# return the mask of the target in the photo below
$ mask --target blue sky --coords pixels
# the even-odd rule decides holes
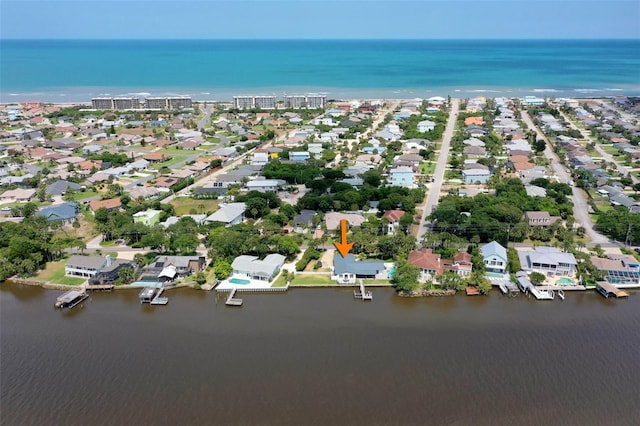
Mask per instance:
[[[179,1],[157,0],[0,0],[0,38],[212,38],[216,39],[241,38],[255,39],[266,38],[579,38],[640,38],[640,0],[496,0],[492,1],[448,0],[256,0],[185,0]]]

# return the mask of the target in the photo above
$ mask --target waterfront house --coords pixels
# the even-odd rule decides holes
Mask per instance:
[[[483,262],[486,268],[486,271],[491,279],[492,274],[506,274],[508,265],[507,254],[506,249],[496,241],[492,241],[481,248],[481,253],[483,257]]]
[[[233,276],[245,277],[252,280],[265,281],[269,282],[277,275],[285,261],[285,257],[279,254],[269,254],[262,260],[255,256],[243,255],[236,257],[232,263],[233,272]]]
[[[97,274],[101,269],[110,264],[111,260],[109,256],[92,256],[72,255],[67,262],[65,268],[65,274],[71,276],[76,276],[89,278]]]
[[[99,270],[91,277],[90,277],[88,282],[89,286],[96,285],[115,285],[119,277],[120,279],[120,271],[126,268],[130,268],[134,271],[134,275],[137,275],[138,268],[136,263],[130,260],[122,259],[114,259],[109,257],[105,266]]]
[[[419,280],[424,282],[433,280],[445,271],[450,271],[455,273],[460,276],[467,276],[471,274],[472,270],[472,262],[471,255],[465,252],[457,252],[453,259],[442,259],[440,255],[432,252],[431,248],[423,248],[419,250],[414,250],[410,252],[407,261],[410,264],[417,267],[420,271]]]
[[[640,263],[631,255],[616,256],[618,257],[602,258],[592,255],[591,261],[597,270],[607,273],[605,279],[610,283],[621,288],[640,287]]]
[[[155,275],[159,277],[164,270],[166,276],[168,271],[175,269],[176,275],[180,277],[184,277],[200,271],[204,269],[206,265],[205,257],[196,255],[192,256],[172,256],[160,255],[162,256],[157,256],[145,270],[145,274],[150,275]],[[165,269],[170,266],[174,267],[167,270]],[[172,279],[175,277],[169,277]]]
[[[344,257],[337,252],[334,256],[331,279],[336,281],[339,284],[355,284],[357,279],[372,279],[386,270],[383,262],[370,260],[360,261],[356,260],[351,252]],[[381,278],[387,278],[385,276]]]
[[[148,210],[138,212],[133,215],[133,219],[134,223],[139,223],[151,227],[158,223],[159,223],[162,212],[161,210],[148,209]]]
[[[533,251],[519,251],[518,254],[520,261],[522,270],[529,272],[537,272],[551,277],[556,276],[574,276],[577,262],[573,254],[561,252],[554,247],[535,247]]]
[[[224,203],[220,205],[219,210],[218,210],[209,216],[204,220],[205,223],[218,222],[224,223],[226,227],[241,223],[244,219],[244,213],[246,209],[245,203]]]

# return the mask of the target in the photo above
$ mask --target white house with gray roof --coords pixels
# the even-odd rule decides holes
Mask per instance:
[[[246,209],[246,203],[227,203],[229,204],[222,203],[217,211],[207,217],[204,221],[205,223],[218,222],[222,222],[227,227],[241,223],[244,219],[244,213]]]
[[[237,277],[244,277],[252,280],[265,281],[269,282],[277,275],[285,261],[285,257],[279,254],[270,254],[261,260],[255,256],[243,255],[236,257],[232,263],[233,275]]]
[[[549,276],[574,276],[577,262],[573,254],[562,252],[555,248],[551,247],[537,247],[530,251],[520,251],[518,254],[520,261],[522,270],[529,272],[537,272]]]
[[[71,276],[85,277],[87,278],[92,277],[102,269],[110,264],[110,260],[109,256],[92,256],[72,255],[67,262],[65,266],[65,274]]]

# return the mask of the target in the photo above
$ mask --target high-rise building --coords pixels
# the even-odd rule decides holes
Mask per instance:
[[[131,110],[140,108],[140,102],[138,98],[134,97],[118,97],[113,99],[113,109],[118,110]]]
[[[113,100],[112,98],[104,97],[101,97],[97,98],[93,98],[92,101],[92,108],[98,110],[109,110],[113,109]]]
[[[176,97],[171,97],[167,98],[167,105],[168,109],[188,109],[192,108],[192,101],[191,97],[185,96],[180,96]]]
[[[165,97],[148,97],[146,98],[145,99],[145,108],[148,109],[153,109],[166,110],[167,108],[167,98]]]
[[[307,94],[305,95],[284,95],[284,102],[285,108],[307,108],[312,109],[325,108],[326,104],[326,95]]]
[[[257,96],[233,96],[235,109],[250,109],[254,108],[267,109],[276,109],[276,96],[272,95],[259,95]]]

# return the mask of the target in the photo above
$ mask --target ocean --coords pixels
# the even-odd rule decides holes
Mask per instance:
[[[564,425],[640,425],[640,370],[636,362],[640,349],[640,293],[632,292],[628,299],[606,299],[594,292],[566,292],[566,300],[538,301],[525,297],[509,298],[496,291],[487,296],[408,299],[396,296],[391,288],[373,288],[373,302],[354,300],[351,289],[293,289],[284,294],[243,294],[244,307],[230,308],[212,292],[183,289],[165,291],[170,303],[165,306],[139,305],[137,290],[120,290],[110,293],[93,293],[90,300],[66,313],[52,307],[60,292],[4,282],[0,286],[0,401],[0,424],[8,426],[47,425],[430,425]]]
[[[330,99],[359,98],[412,98],[438,95],[455,97],[486,96],[518,96],[527,95],[584,97],[622,94],[640,95],[640,40],[0,40],[0,102],[5,103],[36,99],[52,102],[88,102],[92,97],[104,95],[190,95],[195,100],[231,100],[233,95],[266,94],[326,93]]]

